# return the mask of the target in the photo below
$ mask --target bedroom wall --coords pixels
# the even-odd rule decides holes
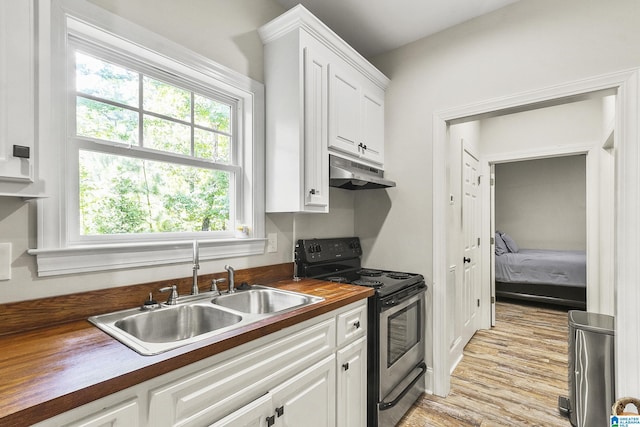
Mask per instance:
[[[495,165],[495,219],[496,229],[508,233],[521,248],[536,249],[586,250],[586,157],[582,155],[506,163]]]

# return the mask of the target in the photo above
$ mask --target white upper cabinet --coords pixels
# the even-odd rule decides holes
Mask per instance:
[[[379,167],[384,164],[384,90],[376,86],[363,76],[352,69],[343,67],[337,64],[330,64],[330,110],[329,149],[358,159],[374,163]]]
[[[13,193],[19,194],[23,188],[34,180],[35,103],[35,13],[33,0],[5,1],[0,1],[0,193],[5,194]]]
[[[378,167],[383,166],[384,126],[384,92],[389,82],[387,78],[300,4],[259,29],[265,48],[266,126],[266,212],[329,212],[328,162],[329,152]]]

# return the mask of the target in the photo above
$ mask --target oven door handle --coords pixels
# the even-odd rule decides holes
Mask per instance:
[[[426,363],[423,361],[417,365],[414,369],[418,368],[421,369],[421,372],[417,374],[415,378],[411,382],[393,401],[389,402],[385,402],[383,401],[379,403],[379,410],[384,410],[389,409],[395,406],[410,390],[425,373],[427,369]]]

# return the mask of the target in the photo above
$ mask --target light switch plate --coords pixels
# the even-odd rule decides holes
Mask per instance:
[[[267,246],[267,252],[270,253],[277,252],[277,233],[268,233],[267,238],[268,239]]]
[[[11,243],[0,243],[0,280],[11,280]]]

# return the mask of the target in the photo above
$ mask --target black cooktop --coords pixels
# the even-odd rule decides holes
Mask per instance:
[[[362,252],[359,239],[355,237],[347,238],[321,239],[304,239],[297,242],[295,249],[295,257],[296,275],[300,277],[308,277],[341,283],[347,283],[374,288],[379,297],[388,295],[416,284],[424,283],[424,278],[421,274],[394,271],[381,269],[365,268],[360,265]]]

